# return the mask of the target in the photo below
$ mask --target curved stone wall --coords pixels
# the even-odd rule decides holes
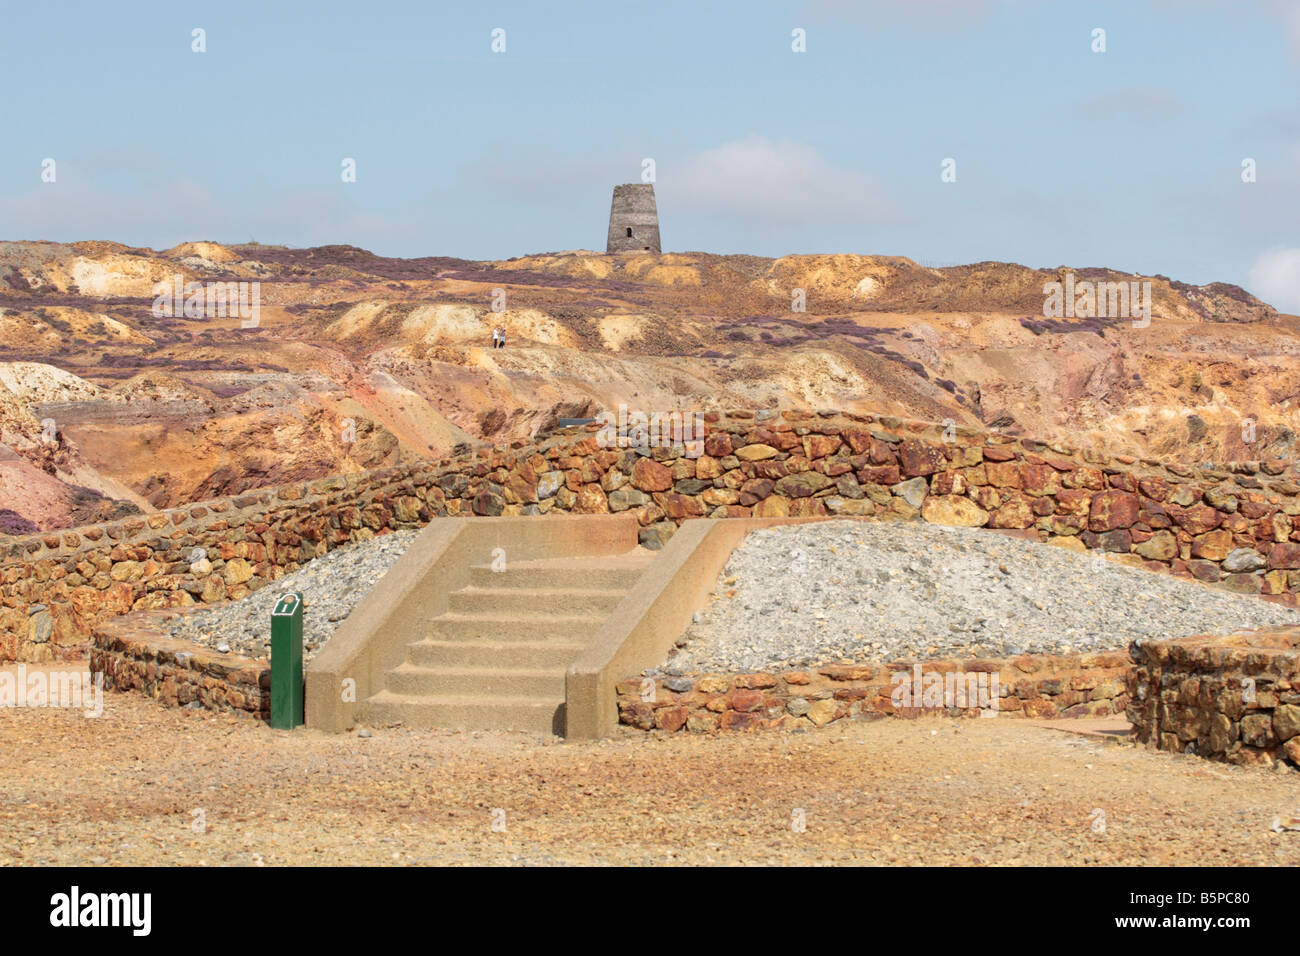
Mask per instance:
[[[288,485],[101,525],[8,539],[0,543],[0,659],[38,661],[85,657],[95,623],[131,610],[177,607],[241,597],[343,543],[424,524],[440,516],[633,513],[646,546],[660,547],[682,521],[693,518],[865,515],[987,527],[1082,551],[1094,548],[1145,566],[1294,605],[1300,590],[1300,493],[1286,461],[1248,462],[1210,469],[1079,453],[1069,446],[889,417],[763,410],[704,415],[702,437],[661,447],[622,447],[611,431],[594,424],[529,446],[500,447],[439,461]]]

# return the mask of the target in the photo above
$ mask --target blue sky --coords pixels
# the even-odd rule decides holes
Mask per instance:
[[[1132,0],[1114,3],[965,0],[738,2],[459,4],[382,2],[75,3],[9,4],[0,38],[0,81],[10,93],[0,160],[0,239],[108,239],[161,248],[189,239],[305,245],[348,242],[386,255],[494,258],[603,245],[612,184],[640,180],[643,158],[654,158],[664,251],[899,254],[938,264],[994,259],[1043,266],[1104,266],[1196,282],[1236,282],[1288,310],[1300,309],[1300,1]],[[941,162],[956,159],[957,182],[941,182]],[[356,183],[341,182],[343,159],[356,160]],[[1241,182],[1244,158],[1256,160],[1257,182]],[[794,28],[806,30],[807,52],[790,50]],[[506,52],[493,54],[491,30],[505,29]],[[195,27],[206,30],[206,53],[190,50]],[[40,181],[46,158],[55,159],[56,182]],[[1106,30],[1106,52],[1091,50],[1097,27]]]

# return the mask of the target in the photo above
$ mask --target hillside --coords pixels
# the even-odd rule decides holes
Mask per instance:
[[[108,242],[0,242],[0,446],[0,526],[57,528],[137,509],[145,511],[273,483],[448,455],[460,443],[517,441],[621,403],[645,411],[739,407],[831,407],[998,428],[1123,453],[1181,461],[1294,457],[1300,385],[1300,324],[1232,285],[1194,286],[1152,275],[1152,322],[1142,329],[1127,319],[1045,318],[1043,285],[1051,280],[1130,281],[1133,276],[1096,268],[1042,271],[1000,262],[933,270],[899,257],[844,255],[761,257],[684,254],[609,256],[581,250],[486,263],[452,258],[390,259],[345,245],[307,249],[191,242],[161,252]],[[154,283],[260,282],[257,325],[237,315],[154,315]],[[490,329],[507,329],[507,349],[490,350]],[[801,288],[807,310],[790,307]]]

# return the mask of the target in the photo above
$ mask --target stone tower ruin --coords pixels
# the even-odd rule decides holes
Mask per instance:
[[[661,252],[658,218],[653,184],[625,184],[614,186],[607,242],[607,253],[634,252],[648,251],[656,254]]]

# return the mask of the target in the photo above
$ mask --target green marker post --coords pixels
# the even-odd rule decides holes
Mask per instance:
[[[291,729],[304,723],[303,679],[302,662],[303,655],[302,618],[303,599],[301,593],[292,592],[282,596],[272,611],[271,668],[271,696],[270,727],[277,729]]]

